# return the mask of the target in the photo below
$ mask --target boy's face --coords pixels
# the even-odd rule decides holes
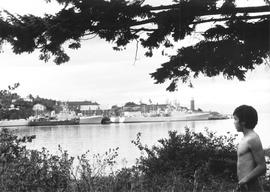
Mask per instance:
[[[242,132],[242,129],[243,131],[240,121],[239,123],[239,118],[238,117],[234,115],[233,118],[234,116],[234,124],[237,131],[238,132]]]

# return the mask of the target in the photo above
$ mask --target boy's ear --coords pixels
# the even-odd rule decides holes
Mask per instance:
[[[241,123],[240,121],[240,125],[243,127],[245,127],[246,123],[247,122],[242,121]]]

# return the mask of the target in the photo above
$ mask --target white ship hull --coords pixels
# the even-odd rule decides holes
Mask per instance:
[[[123,116],[119,117],[110,117],[110,123],[123,123],[125,121],[125,117],[121,117]]]
[[[10,127],[23,126],[27,126],[29,122],[29,120],[23,119],[17,119],[13,120],[4,120],[0,121],[0,127]]]
[[[80,117],[79,122],[79,124],[101,124],[101,122],[103,118],[103,116],[99,116],[100,115],[96,116],[92,116]]]
[[[208,120],[210,115],[210,113],[204,112],[200,113],[183,113],[175,114],[171,116],[129,116],[121,117],[123,123],[135,123],[152,122],[161,122],[180,121],[193,121],[204,120]],[[120,121],[114,120],[112,117],[111,119],[111,123],[120,123]]]

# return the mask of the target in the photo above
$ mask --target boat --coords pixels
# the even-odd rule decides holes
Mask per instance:
[[[10,127],[23,126],[27,126],[29,121],[30,120],[24,119],[15,119],[11,120],[1,120],[0,123],[0,127]]]
[[[133,123],[152,122],[161,122],[180,121],[192,121],[205,120],[209,120],[210,114],[210,112],[189,112],[177,111],[173,111],[170,113],[162,113],[141,113],[131,114],[127,113],[123,116],[115,117],[111,117],[110,119],[111,123]]]
[[[76,115],[74,111],[69,110],[67,104],[63,104],[62,107],[64,109],[57,114],[55,114],[55,111],[52,111],[50,115],[45,115],[33,116],[29,118],[30,120],[28,124],[30,126],[46,126],[65,125],[78,125],[79,123],[79,119]]]
[[[110,117],[110,122],[113,123],[123,123],[125,121],[125,117],[123,116],[114,116]]]
[[[35,118],[37,119],[33,119],[28,122],[28,126],[47,126],[64,125],[77,125],[79,124],[79,120],[77,119],[59,120],[55,119],[41,118]]]
[[[126,116],[124,120],[124,123],[130,123],[147,122],[162,122],[181,121],[193,121],[204,120],[208,120],[209,116],[209,113],[207,112],[189,113],[185,113],[181,112],[180,113],[176,113],[166,116],[162,115],[156,116],[146,116],[148,115],[142,116]]]
[[[92,116],[85,116],[79,117],[79,124],[101,124],[103,117],[102,115],[94,115]]]
[[[111,122],[109,117],[105,116],[104,116],[101,121],[101,124],[110,124]]]

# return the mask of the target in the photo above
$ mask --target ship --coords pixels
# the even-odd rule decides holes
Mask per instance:
[[[102,115],[94,115],[92,116],[83,116],[79,117],[79,124],[101,124],[103,117]]]
[[[200,109],[195,110],[195,103],[193,98],[191,101],[190,109],[180,106],[180,104],[170,105],[171,104],[148,105],[144,104],[138,105],[131,103],[130,106],[126,106],[120,114],[119,116],[114,116],[110,117],[110,123],[130,123],[153,122],[160,122],[183,121],[192,121],[213,120],[228,119],[229,117],[221,114],[217,112],[208,111],[204,111]]]
[[[112,118],[111,121],[113,123],[134,123],[153,122],[162,122],[181,121],[194,121],[205,120],[209,120],[210,114],[209,112],[195,112],[191,113],[179,112],[174,112],[170,114],[154,114],[156,115],[150,114],[143,114],[134,116],[130,115],[126,115],[121,117],[118,117],[118,121],[117,122],[117,118]]]
[[[77,119],[61,120],[56,119],[40,118],[36,118],[38,119],[33,119],[28,122],[28,126],[47,126],[64,125],[77,125],[79,124],[79,120]]]
[[[110,117],[110,122],[113,123],[123,123],[125,121],[125,117],[123,116],[114,116]]]
[[[141,113],[134,115],[129,115],[127,114],[123,116],[115,117],[111,117],[110,120],[111,123],[133,123],[154,122],[162,122],[183,121],[194,121],[213,120],[217,120],[228,119],[229,117],[225,115],[220,114],[216,112],[190,112],[174,111],[168,114],[149,114],[151,113],[145,114]]]
[[[0,127],[10,127],[23,126],[27,126],[29,122],[29,120],[25,119],[15,119],[11,120],[1,120],[0,123]]]
[[[67,104],[63,104],[62,107],[64,109],[57,114],[55,114],[55,111],[52,111],[50,115],[38,115],[28,118],[31,120],[28,122],[28,126],[47,126],[66,125],[78,125],[79,123],[79,119],[76,115],[74,111],[70,111],[67,106]]]

